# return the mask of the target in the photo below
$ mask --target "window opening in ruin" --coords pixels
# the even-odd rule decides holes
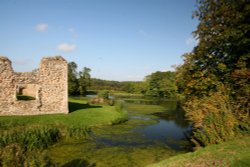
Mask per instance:
[[[24,101],[32,100],[36,100],[37,89],[35,84],[20,84],[16,85],[16,99],[19,100],[26,100]]]

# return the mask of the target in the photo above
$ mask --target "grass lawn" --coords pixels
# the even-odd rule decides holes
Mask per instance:
[[[88,127],[102,125],[111,124],[118,119],[120,119],[125,116],[123,113],[117,111],[115,107],[116,106],[108,106],[89,105],[85,99],[76,99],[70,98],[69,101],[69,109],[70,113],[68,114],[57,114],[47,115],[25,116],[1,116],[0,119],[0,130],[2,130],[16,127],[38,125],[52,125],[79,126],[79,125]]]
[[[194,152],[183,154],[178,155],[162,161],[159,163],[148,166],[149,167],[211,167],[215,166],[226,167],[230,167],[228,166],[237,167],[249,167],[250,165],[250,136],[246,136],[241,138],[240,138],[230,141],[216,145],[212,145],[205,148],[200,149]]]

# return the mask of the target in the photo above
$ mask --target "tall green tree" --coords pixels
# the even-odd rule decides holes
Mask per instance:
[[[146,76],[146,80],[145,78],[147,84],[146,95],[150,96],[159,97],[164,97],[169,98],[178,96],[177,95],[177,87],[175,83],[175,73],[170,71],[164,72],[156,71],[158,72],[153,73],[150,75]]]
[[[250,0],[198,0],[199,9],[193,14],[201,21],[197,29],[194,33],[199,40],[199,45],[194,50],[194,59],[197,70],[201,71],[205,76],[210,75],[214,75],[218,81],[224,84],[229,89],[230,97],[235,104],[233,105],[235,114],[236,114],[240,117],[246,117],[249,113],[250,89],[249,85],[250,77],[249,73],[250,61]],[[234,106],[241,103],[241,107]]]
[[[194,13],[194,17],[198,18],[199,24],[194,34],[198,41],[198,44],[192,52],[184,55],[184,64],[177,68],[177,82],[180,91],[184,93],[186,97],[185,108],[188,118],[194,122],[194,126],[196,130],[194,134],[197,140],[204,144],[214,143],[225,140],[235,135],[235,129],[250,130],[249,121],[249,111],[250,77],[249,73],[250,43],[250,0],[197,0],[198,9]]]
[[[79,92],[78,74],[77,69],[77,64],[74,62],[69,62],[68,65],[68,91],[69,95],[77,95]]]
[[[79,72],[79,89],[80,95],[85,95],[87,91],[87,89],[90,85],[91,74],[90,76],[91,69],[87,67],[84,67],[82,71]]]

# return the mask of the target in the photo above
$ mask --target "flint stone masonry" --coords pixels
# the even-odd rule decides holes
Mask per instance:
[[[46,57],[41,60],[39,69],[33,72],[17,73],[13,71],[11,61],[6,57],[0,56],[0,115],[30,115],[47,114],[64,113],[68,113],[68,89],[67,78],[68,66],[66,60],[60,56],[50,57]],[[35,100],[31,100],[27,101],[17,99],[17,95],[21,95],[19,94],[23,95],[35,97]]]

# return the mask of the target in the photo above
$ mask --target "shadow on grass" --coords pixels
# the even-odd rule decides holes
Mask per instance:
[[[80,159],[77,159],[73,160],[63,165],[62,167],[94,167],[97,165],[93,164],[89,164],[86,160]]]
[[[75,102],[69,102],[69,113],[71,113],[77,110],[91,108],[102,108],[102,106],[93,106],[88,104],[84,104]]]

